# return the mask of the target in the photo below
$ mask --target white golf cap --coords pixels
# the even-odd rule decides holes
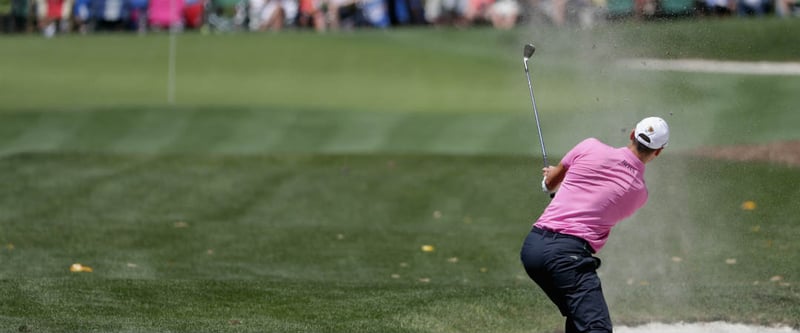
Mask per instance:
[[[634,134],[638,142],[651,149],[659,149],[664,147],[667,145],[669,138],[669,128],[666,122],[662,118],[656,117],[648,117],[640,121],[636,126]]]

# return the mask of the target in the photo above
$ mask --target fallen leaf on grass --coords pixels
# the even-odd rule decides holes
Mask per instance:
[[[683,259],[680,257],[674,256],[670,259],[674,262],[677,263],[682,262]]]
[[[770,278],[771,283],[772,282],[778,282],[783,280],[783,277],[779,275],[777,275]]]
[[[392,273],[391,278],[395,279],[399,279],[400,277],[400,275],[398,274],[393,274]]]
[[[435,251],[435,247],[432,245],[422,245],[421,248],[422,251],[425,252],[431,252]]]
[[[423,283],[428,283],[432,280],[429,278],[421,278],[417,280],[420,282]]]
[[[85,266],[79,263],[76,263],[70,266],[70,271],[75,273],[82,272],[93,272],[93,270],[91,267],[87,266]]]
[[[734,258],[729,258],[725,260],[725,263],[729,265],[733,265],[737,263],[737,260]]]
[[[751,211],[755,210],[757,206],[755,202],[753,201],[744,201],[741,206],[742,209],[747,211]]]
[[[447,259],[447,261],[450,263],[456,263],[460,260],[456,257],[452,257]]]

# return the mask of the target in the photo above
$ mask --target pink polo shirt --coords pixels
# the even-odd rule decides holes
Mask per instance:
[[[594,138],[589,138],[578,144],[563,157],[561,164],[568,170],[557,194],[534,225],[542,229],[579,237],[587,241],[595,251],[599,251],[605,244],[613,226],[623,219],[631,215],[647,201],[648,193],[643,176],[645,168],[644,164],[627,147],[615,148],[607,145]]]

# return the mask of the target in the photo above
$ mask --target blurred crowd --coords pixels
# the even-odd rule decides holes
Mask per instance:
[[[0,8],[7,7],[6,13],[0,12],[2,23],[1,31],[13,33],[38,32],[48,37],[61,33],[87,33],[97,31],[146,31],[197,29],[204,32],[247,31],[276,31],[288,28],[309,29],[321,31],[358,28],[362,27],[383,28],[408,25],[449,25],[463,27],[475,25],[489,25],[499,29],[509,29],[525,21],[544,22],[558,26],[573,24],[585,27],[593,25],[600,20],[627,17],[639,19],[668,15],[683,16],[744,16],[777,15],[785,17],[800,16],[800,0],[0,0]]]

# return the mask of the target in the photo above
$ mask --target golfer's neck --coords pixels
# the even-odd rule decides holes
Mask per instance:
[[[631,143],[633,144],[629,144],[627,148],[641,161],[646,164],[647,163],[652,160],[655,156],[654,154],[643,153],[638,150],[635,144]]]

